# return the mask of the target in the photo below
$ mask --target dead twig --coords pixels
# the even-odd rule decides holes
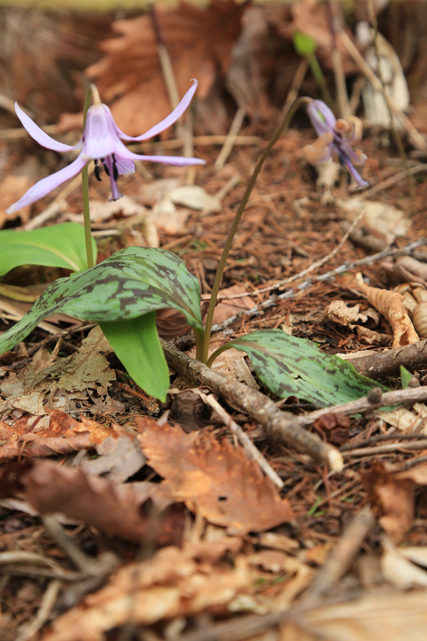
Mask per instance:
[[[231,152],[239,133],[246,115],[246,112],[241,106],[237,111],[235,115],[228,134],[224,144],[215,162],[214,167],[217,171],[218,170],[223,168]]]
[[[284,483],[278,475],[272,468],[265,458],[243,430],[229,415],[213,396],[204,394],[202,392],[198,391],[199,396],[215,411],[224,423],[237,438],[240,442],[250,459],[256,461],[265,474],[279,489],[283,489]]]
[[[41,600],[40,606],[35,617],[21,632],[16,639],[16,641],[29,641],[39,631],[49,618],[58,596],[61,585],[61,581],[55,579],[50,582]]]
[[[378,387],[379,399],[376,403],[376,399],[368,397],[363,397],[354,401],[349,402],[315,411],[295,419],[300,425],[306,425],[311,424],[326,414],[336,413],[347,414],[349,415],[362,412],[371,411],[392,405],[396,405],[404,403],[412,403],[427,400],[427,385],[414,388],[410,388],[382,393]]]
[[[423,340],[407,346],[390,349],[384,352],[372,354],[364,357],[358,357],[351,359],[351,363],[360,374],[375,379],[394,375],[399,373],[401,365],[405,366],[409,371],[413,372],[419,368],[427,368],[427,340]]]
[[[338,543],[331,553],[324,566],[318,571],[301,603],[302,607],[307,606],[308,602],[312,606],[314,602],[318,600],[324,595],[343,577],[345,573],[351,566],[355,559],[364,540],[375,524],[375,518],[371,511],[365,508],[358,513],[346,529]]]
[[[271,399],[260,392],[252,389],[241,383],[236,382],[227,378],[198,361],[192,359],[176,348],[173,344],[161,341],[169,366],[196,386],[206,386],[223,398],[227,400],[247,414],[263,427],[266,436],[282,442],[288,446],[308,455],[316,461],[327,465],[332,472],[339,472],[342,468],[342,456],[336,448],[322,441],[315,435],[303,430],[292,415],[282,412]]]

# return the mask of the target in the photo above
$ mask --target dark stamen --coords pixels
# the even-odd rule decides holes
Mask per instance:
[[[112,157],[113,161],[113,176],[115,181],[117,181],[119,175],[118,172],[115,155],[113,153]]]
[[[102,164],[103,164],[104,169],[108,177],[109,176],[110,176],[109,170],[107,165],[104,159],[102,158],[100,159]]]
[[[94,172],[95,176],[98,181],[102,181],[100,174],[101,172],[101,168],[98,163],[98,162],[97,158],[95,161],[95,165]]]

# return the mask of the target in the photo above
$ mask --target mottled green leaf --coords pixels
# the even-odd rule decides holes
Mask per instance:
[[[156,312],[151,312],[140,317],[124,321],[108,322],[101,323],[101,328],[115,353],[122,363],[133,380],[148,394],[164,402],[169,385],[169,371],[157,331],[156,324]]]
[[[182,311],[191,327],[203,328],[200,307],[200,287],[196,277],[189,273],[183,261],[172,252],[150,248],[130,247],[116,253],[108,259],[90,269],[52,283],[24,317],[12,328],[0,336],[0,353],[7,351],[21,341],[45,318],[53,313],[60,312],[86,320],[98,322],[109,322],[136,318],[149,312],[164,308],[171,308]]]
[[[85,246],[84,229],[82,225],[71,222],[28,231],[6,230],[0,230],[0,277],[14,268],[23,265],[40,265],[66,268],[76,272],[87,268],[87,262]],[[96,257],[96,246],[95,241],[91,240],[95,259]]]
[[[322,407],[348,402],[367,395],[372,388],[381,387],[386,391],[386,387],[380,386],[377,382],[358,374],[350,363],[334,355],[326,355],[311,341],[290,336],[280,330],[255,331],[232,341],[227,345],[248,354],[258,377],[274,394],[281,398],[293,395]]]

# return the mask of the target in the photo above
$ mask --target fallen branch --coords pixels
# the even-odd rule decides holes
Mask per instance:
[[[410,388],[382,393],[380,388],[374,388],[369,396],[342,404],[314,411],[303,416],[296,417],[294,420],[301,426],[311,424],[326,414],[337,413],[345,414],[349,415],[362,412],[371,411],[392,405],[427,401],[427,386],[419,386],[421,387]],[[375,395],[378,390],[378,396]]]
[[[293,415],[282,412],[271,399],[260,392],[252,389],[243,384],[227,378],[198,361],[192,359],[176,348],[173,344],[161,341],[169,366],[196,386],[207,386],[215,393],[249,415],[253,419],[264,428],[265,435],[283,443],[309,456],[319,463],[328,465],[329,469],[334,472],[341,472],[343,465],[342,455],[336,448],[324,442],[316,435],[305,431],[298,423]]]
[[[422,340],[408,346],[391,349],[384,352],[372,354],[364,357],[358,357],[350,360],[351,363],[360,374],[375,379],[399,374],[401,364],[411,372],[419,368],[423,369],[427,367],[427,340]]]

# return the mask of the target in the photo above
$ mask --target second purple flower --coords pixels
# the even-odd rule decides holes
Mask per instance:
[[[344,119],[337,120],[332,112],[326,104],[319,100],[313,100],[308,104],[307,112],[311,122],[319,137],[313,145],[307,145],[304,150],[307,159],[312,165],[327,161],[334,155],[338,156],[340,163],[346,167],[360,189],[368,187],[369,183],[362,178],[356,167],[363,167],[367,157],[360,149],[353,149],[353,145],[359,143],[362,137],[363,129],[360,119],[354,116]]]

